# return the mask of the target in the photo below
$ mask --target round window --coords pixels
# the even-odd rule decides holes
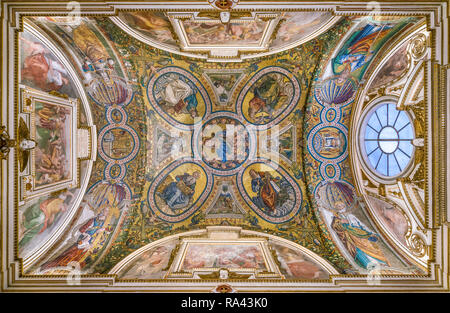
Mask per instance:
[[[364,141],[364,146],[366,158],[371,168],[381,175],[387,177],[395,177],[402,173],[409,163],[413,155],[414,148],[412,142],[414,137],[414,133],[411,121],[407,113],[396,109],[395,103],[389,102],[383,102],[377,106],[368,115],[365,120]]]

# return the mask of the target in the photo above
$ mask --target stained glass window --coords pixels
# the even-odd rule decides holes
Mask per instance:
[[[413,155],[413,129],[411,121],[406,112],[397,110],[395,103],[388,102],[381,104],[367,117],[364,138],[364,146],[368,162],[375,171],[383,176],[392,177],[399,175],[406,167],[409,163]]]

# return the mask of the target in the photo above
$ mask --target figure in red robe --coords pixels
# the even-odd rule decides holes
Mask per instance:
[[[95,217],[90,219],[79,228],[80,233],[81,233],[76,242],[73,244],[60,255],[54,259],[45,263],[41,267],[41,272],[53,268],[58,267],[62,267],[66,266],[73,261],[78,262],[84,258],[85,254],[90,250],[88,249],[92,246],[92,242],[94,238],[94,234],[103,229],[104,223],[106,217],[104,213],[100,213],[99,215]],[[86,261],[84,259],[80,264],[80,268],[82,268],[86,265]]]

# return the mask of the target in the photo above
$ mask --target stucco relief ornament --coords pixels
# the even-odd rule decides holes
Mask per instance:
[[[416,138],[412,140],[412,144],[417,147],[423,147],[424,145],[424,138]]]
[[[417,234],[413,234],[410,239],[410,249],[413,253],[415,255],[419,257],[422,257],[426,255],[426,250],[427,246],[423,239],[418,235]]]
[[[5,126],[1,126],[0,129],[0,159],[6,159],[9,153],[10,149],[11,148],[15,147],[16,143],[15,140],[11,139],[10,138]]]
[[[221,284],[214,288],[211,292],[214,293],[236,293],[236,290],[231,286],[227,284]]]
[[[230,12],[226,11],[222,12],[220,12],[220,19],[222,23],[228,23],[230,19]]]
[[[230,15],[230,10],[236,6],[238,4],[239,0],[208,0],[209,4],[213,6],[215,8],[224,11],[220,12],[220,19],[222,23],[227,23],[230,21],[231,13]]]
[[[208,0],[209,4],[213,6],[215,8],[222,10],[229,10],[233,8],[238,4],[239,0]]]
[[[416,59],[420,59],[424,54],[426,51],[427,46],[426,37],[423,33],[419,34],[413,39],[412,38],[411,45],[412,43],[411,51],[413,55]]]
[[[31,137],[30,132],[23,118],[20,118],[19,122],[18,133],[18,139],[19,145],[18,156],[20,168],[20,171],[23,172],[27,165],[30,157],[30,151],[36,147],[36,142]]]

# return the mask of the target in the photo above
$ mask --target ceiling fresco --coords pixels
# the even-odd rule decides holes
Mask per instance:
[[[252,21],[248,23],[240,25],[241,24],[231,22],[225,26],[217,23],[211,24],[189,20],[181,22],[189,43],[196,44],[210,45],[218,40],[223,46],[230,46],[242,44],[248,46],[258,44],[262,39],[265,31],[268,26],[268,22],[260,20]]]
[[[264,246],[260,246],[260,242],[234,242],[230,245],[223,241],[218,244],[211,245],[212,241],[204,240],[197,242],[189,242],[186,246],[186,252],[182,260],[179,260],[179,270],[194,271],[196,276],[203,278],[212,278],[212,274],[200,274],[202,268],[206,273],[210,268],[220,268],[227,271],[229,275],[236,277],[247,275],[251,276],[262,270],[270,271],[267,260],[264,254]],[[174,275],[169,263],[171,254],[177,245],[177,240],[175,239],[160,245],[142,249],[130,260],[125,259],[110,272],[117,275],[123,280],[136,280],[162,279]],[[268,245],[274,252],[271,260],[279,266],[279,275],[289,279],[324,280],[329,278],[330,270],[319,263],[312,257],[308,255],[303,251],[281,242],[269,241]]]
[[[245,58],[276,53],[298,45],[307,41],[327,30],[340,19],[327,12],[314,11],[306,12],[230,12],[229,21],[225,24],[221,22],[220,12],[170,12],[166,14],[156,11],[125,11],[119,13],[117,17],[112,17],[111,20],[122,28],[130,35],[151,45],[174,53],[213,59],[220,61],[232,60],[237,61]]]
[[[432,112],[425,107],[440,95],[429,91],[433,59],[441,56],[427,47],[437,40],[427,26],[430,18],[408,14],[362,14],[330,5],[276,9],[262,5],[248,10],[248,4],[233,0],[227,10],[219,10],[220,2],[198,5],[198,9],[157,9],[151,4],[138,10],[112,4],[106,14],[82,14],[76,18],[43,14],[28,14],[16,27],[16,67],[14,123],[17,153],[10,157],[16,164],[13,175],[14,210],[6,212],[15,219],[6,235],[14,240],[14,265],[21,278],[57,278],[77,272],[95,285],[100,277],[109,286],[130,288],[175,282],[192,287],[213,281],[286,283],[306,283],[311,288],[335,288],[341,279],[366,285],[375,268],[384,280],[406,275],[422,280],[438,270],[430,265],[437,256],[430,242],[436,238],[433,212],[426,209],[431,200],[428,162],[433,155],[427,128],[437,126],[428,120]],[[379,135],[389,127],[389,139]],[[368,140],[375,149],[370,152],[365,144]],[[386,145],[397,152],[384,152]],[[367,138],[373,128],[376,137]],[[377,171],[379,165],[388,172]]]
[[[397,256],[362,212],[348,164],[348,131],[352,104],[361,78],[379,48],[393,36],[412,25],[416,20],[412,18],[343,18],[330,29],[302,45],[276,54],[239,63],[209,63],[154,48],[129,35],[108,18],[83,18],[76,27],[57,19],[36,17],[28,20],[66,49],[75,63],[87,92],[97,132],[98,154],[89,182],[89,186],[74,219],[57,247],[28,269],[28,273],[57,273],[58,269],[76,261],[85,273],[107,273],[127,256],[148,244],[171,235],[215,225],[234,226],[278,236],[299,244],[330,262],[339,273],[351,273],[366,269],[371,261],[399,268],[414,268],[407,260]],[[330,17],[327,13],[290,12],[283,15],[283,22],[272,43],[278,47],[296,42],[302,34],[312,33]],[[161,43],[173,45],[175,40],[167,17],[160,12],[123,12],[119,18]],[[123,277],[136,277],[138,271],[146,278],[162,277],[173,246],[167,245],[147,252],[149,263],[138,261]],[[47,227],[25,226],[41,219],[32,217],[59,200],[62,213],[66,199],[55,200],[47,199],[39,206],[24,207],[24,227],[37,234]],[[286,277],[324,278],[320,271],[303,273],[286,259],[302,258],[296,252],[273,249],[286,255],[282,267]],[[214,27],[184,22],[191,40],[208,40],[206,35],[224,31],[218,23]],[[38,87],[63,91],[67,83],[60,69],[58,83],[44,85],[34,82]],[[240,31],[230,23],[230,39]],[[254,23],[252,31],[256,39],[261,25]],[[23,46],[38,45],[36,40],[28,39]],[[22,235],[24,244],[32,235]],[[299,25],[298,14],[306,16]]]

